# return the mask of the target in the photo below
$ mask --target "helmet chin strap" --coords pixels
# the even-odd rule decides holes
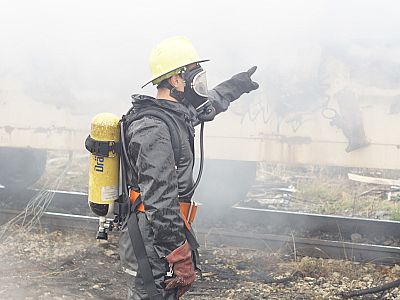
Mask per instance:
[[[184,98],[184,92],[179,91],[173,86],[172,85],[169,81],[165,81],[161,83],[161,87],[166,88],[170,90],[170,96],[177,100],[177,101],[182,102],[183,102]]]
[[[174,98],[178,101],[183,102],[184,98],[184,92],[179,91],[174,87],[173,86],[170,90],[170,96]]]

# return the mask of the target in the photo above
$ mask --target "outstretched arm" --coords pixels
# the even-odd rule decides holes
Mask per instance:
[[[221,83],[209,92],[209,99],[216,110],[216,114],[227,110],[231,102],[236,100],[244,93],[248,93],[254,90],[258,89],[259,85],[251,79],[251,75],[252,76],[258,67],[254,66],[247,71],[236,74],[232,78]]]
[[[251,79],[251,75],[252,76],[258,67],[254,66],[247,71],[236,74],[232,78],[225,81],[221,83],[214,88],[208,92],[208,98],[211,104],[209,107],[205,107],[205,110],[197,115],[197,120],[193,121],[194,125],[198,125],[202,121],[209,121],[213,120],[216,115],[222,112],[227,110],[231,102],[236,100],[244,93],[248,93],[254,90],[258,89],[259,85]]]

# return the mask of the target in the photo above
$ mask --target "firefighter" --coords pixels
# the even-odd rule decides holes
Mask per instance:
[[[133,212],[128,216],[128,220],[123,226],[120,237],[120,255],[123,268],[128,277],[128,299],[179,299],[190,287],[195,280],[196,252],[198,245],[186,217],[180,212],[180,203],[190,203],[192,194],[194,151],[193,140],[195,131],[194,126],[200,123],[213,120],[217,114],[226,110],[230,104],[242,95],[258,88],[258,84],[250,79],[256,68],[239,73],[211,90],[207,89],[206,73],[199,64],[208,61],[200,58],[190,41],[184,37],[179,36],[166,39],[157,45],[151,53],[149,62],[152,78],[147,84],[151,83],[157,87],[156,96],[132,95],[133,111],[126,116],[125,136],[127,155],[129,159],[127,181],[137,188],[131,191],[135,196],[132,202]],[[128,225],[130,218],[136,218],[140,231],[156,291],[150,294],[145,278],[132,243],[135,243]],[[158,117],[153,114],[145,114],[149,109],[163,114]]]

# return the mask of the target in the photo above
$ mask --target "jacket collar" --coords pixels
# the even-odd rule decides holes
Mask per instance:
[[[160,99],[156,99],[153,97],[146,95],[135,94],[131,96],[133,100],[132,101],[133,106],[138,107],[142,107],[148,105],[155,105],[160,107],[164,109],[171,110],[175,112],[181,113],[186,115],[190,115],[189,110],[189,108],[182,103],[168,100]]]

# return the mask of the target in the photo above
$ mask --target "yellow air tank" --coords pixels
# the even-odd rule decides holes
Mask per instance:
[[[120,131],[119,119],[116,115],[109,113],[102,113],[97,115],[92,119],[91,126],[91,131],[85,143],[86,148],[90,153],[88,195],[88,200],[91,210],[102,219],[100,224],[105,221],[105,216],[113,211],[114,201],[118,199],[119,193],[119,153]]]

